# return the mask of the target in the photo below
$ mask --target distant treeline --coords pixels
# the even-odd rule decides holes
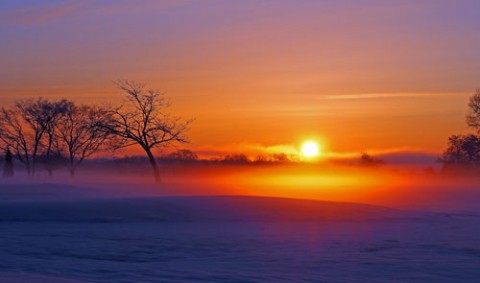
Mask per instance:
[[[246,154],[240,153],[223,155],[225,156],[204,159],[200,158],[195,152],[187,149],[179,149],[179,150],[156,157],[157,162],[164,164],[210,164],[233,165],[278,164],[286,164],[299,162],[297,155],[288,155],[283,153],[273,154],[258,154],[253,158],[249,158]],[[149,164],[149,159],[144,156],[125,156],[121,157],[99,157],[86,159],[82,162],[89,165],[109,164],[107,166],[120,165],[127,165]],[[329,160],[330,163],[340,165],[354,165],[364,167],[377,168],[382,166],[386,163],[378,158],[371,156],[366,153],[360,153],[358,157],[349,159],[335,160]],[[69,168],[69,158],[59,155],[56,159],[54,169],[61,170],[59,169]],[[47,170],[52,167],[52,162],[48,160],[44,155],[38,155],[38,165],[41,165],[41,168]],[[4,164],[5,156],[0,155],[0,164]]]
[[[288,155],[283,153],[275,154],[257,154],[254,158],[250,158],[245,154],[241,153],[233,154],[228,154],[220,157],[216,157],[205,159],[199,158],[195,152],[187,149],[181,149],[174,152],[157,157],[157,161],[162,164],[209,164],[232,165],[251,165],[274,164],[290,164],[299,162],[299,158],[294,155]],[[360,153],[358,157],[346,159],[332,160],[328,160],[329,164],[335,165],[356,166],[370,168],[378,168],[386,164],[384,161],[378,158],[371,156],[366,153]],[[142,156],[123,156],[125,157],[103,158],[99,158],[87,160],[86,162],[92,164],[110,164],[127,165],[146,164],[148,163],[148,159]]]

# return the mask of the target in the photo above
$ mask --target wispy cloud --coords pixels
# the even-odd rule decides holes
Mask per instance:
[[[197,0],[164,0],[160,1],[156,0],[145,0],[143,1],[116,1],[112,3],[100,3],[103,5],[99,5],[96,10],[101,14],[113,14],[117,13],[130,12],[134,9],[155,10],[156,12],[163,11],[189,4]]]
[[[5,12],[0,14],[0,22],[11,25],[27,25],[44,24],[55,20],[59,18],[67,15],[71,13],[77,9],[81,4],[80,2],[72,2],[67,4],[55,5],[51,5],[39,4],[27,6],[22,8],[11,11]]]
[[[71,14],[78,11],[81,5],[83,9],[77,16],[83,17],[87,15],[101,16],[129,12],[136,10],[154,10],[160,12],[185,5],[195,2],[195,0],[170,0],[154,1],[150,0],[138,1],[85,1],[68,1],[46,4],[44,3],[25,6],[17,9],[4,12],[0,12],[0,23],[11,25],[32,25],[49,23],[57,19]]]
[[[327,95],[322,97],[323,99],[336,100],[345,100],[364,99],[387,98],[410,97],[424,97],[447,96],[458,95],[471,94],[469,93],[445,93],[439,92],[441,93],[370,93],[354,94],[332,95]]]
[[[390,156],[398,156],[396,155],[404,156],[425,155],[438,156],[439,152],[422,148],[410,147],[406,146],[404,147],[378,148],[363,149],[356,151],[344,151],[340,152],[330,151],[324,153],[325,157],[335,159],[348,159],[357,158],[363,153],[368,153],[369,155],[381,157]]]

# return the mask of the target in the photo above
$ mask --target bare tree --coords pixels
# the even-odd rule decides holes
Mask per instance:
[[[45,139],[48,131],[53,127],[65,109],[65,105],[69,103],[65,100],[61,100],[54,103],[42,98],[21,100],[16,101],[12,107],[0,109],[0,138],[2,147],[12,149],[15,157],[26,166],[28,175],[34,175],[39,155],[49,153],[53,142],[51,137]],[[46,149],[46,153],[41,151]]]
[[[58,120],[58,118],[64,110],[64,105],[67,103],[65,99],[58,102],[51,102],[41,97],[37,99],[20,100],[15,102],[14,110],[18,112],[26,126],[30,128],[30,141],[29,139],[31,150],[31,171],[32,175],[35,175],[37,159],[42,145],[42,140],[48,128]]]
[[[61,167],[63,158],[60,148],[59,141],[57,133],[57,129],[62,119],[70,109],[73,102],[63,99],[53,103],[51,107],[54,115],[51,116],[50,122],[46,124],[46,127],[42,143],[44,150],[42,157],[43,161],[48,172],[49,176],[52,176],[54,169]]]
[[[55,131],[59,141],[59,145],[66,153],[70,174],[73,177],[78,166],[82,163],[84,159],[99,151],[106,142],[109,137],[109,132],[106,131],[104,126],[108,120],[107,111],[99,107],[82,105],[81,107],[73,103],[69,103],[66,110],[60,119]]]
[[[470,97],[468,105],[469,109],[469,113],[468,113],[466,118],[467,122],[467,125],[471,127],[477,131],[480,131],[480,89],[477,89],[475,93]]]
[[[453,172],[463,174],[468,174],[473,173],[477,174],[480,167],[480,139],[478,136],[470,134],[471,135],[453,135],[448,138],[448,146],[441,157],[438,161],[443,164],[442,172]]]
[[[137,145],[141,147],[147,155],[157,183],[161,181],[160,173],[156,158],[153,153],[153,149],[174,143],[187,143],[186,131],[192,120],[182,121],[180,118],[169,115],[166,110],[170,105],[163,93],[156,89],[146,89],[145,85],[140,83],[125,80],[121,80],[116,82],[117,87],[125,94],[127,101],[111,112],[113,122],[108,127],[111,133],[121,139],[118,147],[125,147],[133,145]]]
[[[0,111],[0,137],[2,149],[6,150],[10,148],[13,152],[15,158],[25,166],[28,174],[31,175],[31,151],[30,138],[31,134],[28,128],[22,120],[21,115],[12,108],[8,108],[2,107]]]

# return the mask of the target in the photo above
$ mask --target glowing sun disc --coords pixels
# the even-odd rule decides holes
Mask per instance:
[[[317,156],[319,151],[319,148],[317,144],[313,142],[306,142],[302,147],[302,152],[304,156],[311,157]]]

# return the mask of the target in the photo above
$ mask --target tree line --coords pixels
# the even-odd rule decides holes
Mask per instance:
[[[153,150],[174,143],[188,143],[186,133],[192,120],[184,120],[167,112],[170,104],[164,93],[156,89],[150,89],[141,83],[125,80],[120,80],[115,83],[123,95],[124,101],[117,105],[91,105],[79,104],[67,99],[61,99],[53,101],[43,98],[17,100],[11,106],[0,108],[0,148],[24,165],[28,175],[36,175],[38,163],[44,164],[50,175],[62,162],[66,161],[70,174],[74,176],[76,170],[85,159],[101,151],[114,150],[131,146],[137,146],[141,148],[148,158],[156,182],[160,182],[160,172]]]
[[[139,146],[148,158],[156,183],[161,181],[160,172],[154,150],[171,144],[188,142],[186,134],[192,121],[182,119],[169,113],[170,102],[163,93],[156,89],[147,88],[145,84],[127,80],[120,80],[115,83],[125,100],[117,105],[92,105],[80,104],[67,99],[52,100],[41,98],[17,100],[11,106],[0,107],[0,149],[4,150],[9,161],[5,176],[12,176],[11,160],[14,158],[25,166],[28,175],[36,175],[38,164],[42,163],[50,176],[55,169],[66,164],[72,176],[85,159],[99,152],[111,151],[130,146]],[[447,172],[476,173],[480,172],[480,88],[469,99],[468,107],[469,111],[466,120],[468,126],[473,129],[474,133],[449,136],[447,147],[439,161],[443,166],[442,170]],[[285,162],[290,159],[284,155],[260,156],[255,159],[256,163],[275,162]],[[196,160],[197,156],[189,151],[179,151],[172,154],[169,158]],[[222,161],[236,163],[249,161],[245,154],[227,155]],[[364,154],[361,158],[362,164],[382,165],[381,161],[371,160],[370,156]]]

